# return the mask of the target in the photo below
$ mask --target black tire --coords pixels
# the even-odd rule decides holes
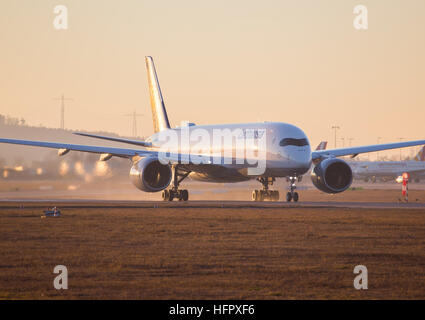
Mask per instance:
[[[258,201],[262,202],[263,201],[264,201],[266,197],[266,193],[264,192],[262,191],[264,190],[259,190],[258,195]]]
[[[287,202],[291,202],[292,198],[292,195],[289,191],[286,195],[286,200]]]
[[[163,190],[162,193],[162,197],[163,201],[169,201],[170,194],[169,190]]]
[[[294,202],[298,202],[299,198],[299,196],[297,192],[296,191],[293,195],[293,200]]]
[[[189,195],[188,190],[182,190],[181,193],[181,199],[184,201],[188,201],[189,197]]]
[[[173,201],[173,200],[175,196],[174,192],[172,191],[168,192],[170,193],[169,197],[169,201]]]

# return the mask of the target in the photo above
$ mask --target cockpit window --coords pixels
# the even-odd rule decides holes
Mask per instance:
[[[282,147],[291,145],[292,146],[304,146],[308,145],[308,143],[307,139],[303,138],[299,139],[291,138],[285,138],[280,141],[279,145],[282,146]]]

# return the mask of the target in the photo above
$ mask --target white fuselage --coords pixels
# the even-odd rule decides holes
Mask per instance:
[[[258,163],[265,163],[265,170],[260,174],[249,174],[247,169],[251,167],[246,163],[242,164],[233,162],[217,166],[183,164],[178,166],[191,172],[191,178],[206,181],[235,182],[242,181],[261,176],[282,177],[303,175],[308,171],[311,165],[311,148],[305,133],[299,128],[290,124],[275,122],[234,124],[221,125],[191,126],[168,129],[152,135],[148,140],[156,150],[163,148],[167,145],[168,151],[173,152],[224,156],[229,155],[235,160],[240,157],[241,146],[240,142],[242,138],[242,155],[251,155],[251,157],[257,157]],[[218,132],[229,132],[236,133],[230,143],[217,144],[213,137]],[[178,141],[171,143],[163,138],[171,133],[178,137]],[[199,138],[204,135],[208,138]],[[254,134],[247,134],[254,131]]]
[[[425,176],[425,162],[421,161],[378,161],[374,162],[370,161],[351,161],[353,162],[348,162],[352,170],[355,177],[360,178],[380,177],[385,178],[396,178],[401,175],[405,172],[408,172],[412,177],[417,178]]]

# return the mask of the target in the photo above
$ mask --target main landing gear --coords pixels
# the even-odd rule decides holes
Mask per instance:
[[[299,198],[299,196],[297,192],[295,192],[296,188],[295,181],[296,183],[297,177],[288,177],[287,179],[290,183],[289,190],[286,195],[286,200],[287,202],[291,202],[292,199],[294,202],[298,202]]]
[[[268,189],[269,185],[273,185],[274,180],[275,182],[275,177],[261,177],[256,179],[263,184],[263,189],[261,190],[254,190],[252,193],[252,200],[255,201],[262,201],[266,200],[277,201],[279,200],[279,191],[275,190],[270,190]]]
[[[189,193],[188,190],[184,189],[179,189],[178,187],[181,182],[190,174],[190,171],[182,173],[178,171],[178,170],[177,166],[173,166],[172,171],[173,169],[173,185],[171,189],[167,189],[162,191],[162,195],[163,201],[174,201],[172,200],[177,199],[180,201],[188,201],[189,197]]]

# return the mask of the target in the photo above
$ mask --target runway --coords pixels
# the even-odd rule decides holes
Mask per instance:
[[[358,202],[352,201],[348,202],[336,201],[309,201],[293,203],[295,202],[262,202],[240,201],[193,201],[183,202],[175,201],[171,202],[157,201],[134,201],[73,199],[41,199],[37,200],[31,199],[2,199],[0,202],[0,208],[23,205],[28,208],[33,204],[38,207],[42,204],[51,205],[61,205],[62,208],[99,208],[112,209],[159,208],[166,208],[183,209],[187,208],[210,209],[245,209],[249,208],[258,209],[313,208],[346,208],[369,209],[425,209],[425,203],[421,202]]]

